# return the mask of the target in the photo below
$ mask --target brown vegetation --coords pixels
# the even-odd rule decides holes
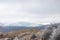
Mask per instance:
[[[18,37],[19,39],[22,38],[20,39],[25,38],[26,40],[30,40],[31,39],[31,35],[32,31],[36,36],[38,32],[43,32],[41,30],[35,29],[27,29],[25,30],[20,30],[12,32],[8,32],[1,35],[0,34],[0,38],[10,38],[14,39],[12,38]],[[36,37],[35,39],[37,39]],[[3,36],[4,37],[2,37],[2,36]]]

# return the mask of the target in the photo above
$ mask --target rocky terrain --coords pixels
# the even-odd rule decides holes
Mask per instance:
[[[21,30],[12,32],[4,33],[0,33],[0,40],[32,40],[30,39],[34,40],[32,39],[36,40],[40,40],[38,38],[38,34],[39,34],[43,31],[36,29],[28,29],[26,30]]]

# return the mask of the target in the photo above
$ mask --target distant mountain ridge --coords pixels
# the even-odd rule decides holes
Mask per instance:
[[[45,26],[47,25],[37,24],[25,22],[17,22],[19,23],[15,23],[4,25],[6,26],[2,25],[1,26],[0,32],[8,32],[12,31],[17,30],[29,29],[34,28],[38,29],[42,29],[47,28]]]
[[[29,29],[33,29],[31,28],[36,29],[45,29],[46,27],[44,24],[43,26],[31,27],[19,26],[12,26],[2,27],[4,28],[0,29],[0,32],[8,32],[18,30]]]

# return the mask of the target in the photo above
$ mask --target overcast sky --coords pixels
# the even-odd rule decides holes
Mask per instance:
[[[25,22],[38,23],[44,23],[42,24],[47,23],[56,22],[60,22],[60,0],[0,0],[0,22],[3,23],[8,23],[21,22]]]

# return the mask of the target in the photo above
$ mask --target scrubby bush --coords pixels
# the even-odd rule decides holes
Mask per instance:
[[[36,36],[32,31],[31,35],[31,39],[35,39],[36,37]]]
[[[42,34],[41,39],[42,40],[60,40],[60,24],[59,23],[57,24],[48,25],[50,26],[46,28],[48,29],[44,30],[44,34]]]
[[[57,24],[51,24],[53,25],[49,25],[44,31],[44,32],[41,37],[41,40],[50,40],[50,38],[55,29],[57,29]]]
[[[2,34],[0,34],[0,38],[4,38],[4,35]]]
[[[57,29],[54,30],[49,40],[60,40],[60,23],[58,26],[57,24]]]

